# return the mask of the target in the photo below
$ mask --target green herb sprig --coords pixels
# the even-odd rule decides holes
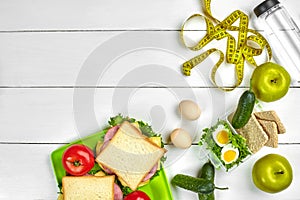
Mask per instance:
[[[207,128],[203,129],[203,133],[198,144],[201,146],[202,145],[206,144],[206,148],[215,154],[215,155],[225,167],[227,171],[236,165],[238,165],[243,162],[243,160],[251,154],[246,143],[246,139],[240,135],[232,132],[230,127],[228,123],[224,120],[218,120],[218,121],[215,125],[210,128]],[[214,140],[213,138],[213,134],[216,129],[220,126],[221,126],[222,124],[229,134],[229,140],[232,145],[233,146],[239,150],[239,155],[238,159],[234,162],[229,164],[225,164],[225,162],[221,159],[221,155],[222,147],[218,146]]]

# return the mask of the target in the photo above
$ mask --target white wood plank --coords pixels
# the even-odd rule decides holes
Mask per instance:
[[[0,46],[1,64],[0,85],[3,86],[68,86],[139,86],[141,83],[135,78],[128,79],[128,77],[135,76],[141,77],[141,79],[147,78],[149,83],[155,84],[157,82],[166,86],[204,86],[211,85],[208,77],[213,62],[210,58],[199,67],[199,73],[193,72],[193,76],[189,77],[185,77],[181,71],[181,65],[187,60],[199,54],[201,52],[192,52],[182,46],[180,42],[178,32],[146,32],[111,32],[89,33],[22,33],[0,34],[0,41],[3,45]],[[165,72],[169,74],[168,78],[165,77]],[[231,75],[231,81],[235,77]],[[160,76],[156,75],[160,72]]]
[[[12,0],[1,2],[0,11],[0,22],[1,26],[0,30],[8,31],[29,30],[87,30],[91,29],[95,30],[104,30],[153,29],[178,30],[183,20],[192,14],[202,12],[201,4],[201,0],[191,0],[185,1],[175,0],[171,2],[158,0],[146,1],[131,0],[126,2],[117,0],[103,0],[99,1],[95,0],[85,1],[76,0],[76,1],[67,0],[63,1],[55,0],[49,0],[39,1],[29,0],[23,1]],[[263,0],[254,0],[246,3],[238,0],[229,0],[225,1],[212,1],[212,11],[214,15],[221,20],[235,10],[239,9],[250,15],[254,7],[259,4]],[[284,2],[289,8],[297,13],[297,9],[300,5],[298,0],[289,0]],[[300,18],[299,14],[296,14],[295,17],[298,21]]]
[[[0,85],[5,86],[70,86],[74,85],[77,76],[84,61],[95,48],[106,40],[115,35],[113,32],[105,33],[76,33],[4,33],[0,34],[0,47],[1,57],[0,55],[1,64]]]
[[[3,157],[5,162],[0,162],[1,169],[0,176],[1,180],[0,185],[0,199],[14,199],[18,200],[25,199],[38,199],[53,200],[57,198],[57,194],[58,190],[56,181],[54,176],[53,171],[51,164],[50,157],[51,152],[62,145],[42,145],[38,144],[34,145],[22,144],[24,145],[4,144],[0,144],[0,151]]]
[[[24,33],[0,34],[0,41],[2,44],[0,47],[1,68],[0,81],[0,86],[94,86],[98,85],[105,86],[136,86],[140,84],[137,80],[133,79],[121,82],[121,79],[131,74],[136,74],[139,76],[144,77],[151,72],[151,78],[157,74],[157,68],[161,69],[163,74],[167,70],[173,74],[166,79],[163,75],[159,79],[167,80],[163,84],[167,86],[174,85],[182,86],[187,84],[184,77],[181,72],[181,65],[186,60],[200,53],[189,51],[180,44],[178,32],[149,32],[111,32],[89,33]],[[200,85],[204,85],[203,80],[208,81],[208,76],[209,66],[203,67],[204,78],[194,75],[190,84]]]
[[[119,113],[127,114],[138,119],[142,119],[151,124],[156,131],[160,132],[167,141],[170,132],[174,129],[180,127],[187,129],[197,143],[202,129],[209,126],[213,123],[226,112],[237,105],[238,98],[245,89],[239,89],[230,93],[224,93],[217,89],[199,88],[130,88],[64,89],[26,89],[0,89],[0,133],[0,142],[68,142],[73,140],[93,133],[104,127],[110,117]],[[300,135],[297,133],[300,128],[298,115],[300,111],[298,100],[300,98],[299,88],[291,88],[288,94],[283,99],[276,102],[263,105],[266,110],[274,109],[282,120],[286,127],[287,133],[279,136],[279,143],[300,143]],[[177,108],[179,102],[184,99],[191,99],[197,102],[200,106],[202,110],[202,114],[198,121],[191,122],[184,120],[178,115]]]
[[[221,186],[228,186],[230,190],[224,191],[215,191],[216,199],[225,200],[231,199],[236,200],[241,199],[246,196],[252,199],[297,199],[299,194],[298,188],[300,177],[298,153],[300,149],[300,145],[280,145],[279,149],[273,149],[265,148],[256,154],[232,172],[228,173],[221,171],[216,171],[216,185]],[[6,152],[1,154],[3,162],[0,162],[1,169],[0,174],[1,181],[0,184],[0,199],[14,199],[18,200],[25,199],[39,199],[52,200],[57,198],[58,189],[51,165],[50,156],[51,152],[60,146],[59,144],[0,144],[0,152]],[[255,161],[267,153],[277,153],[286,157],[292,165],[294,174],[293,182],[288,189],[280,193],[271,195],[260,191],[256,189],[251,180],[251,173],[252,167]],[[196,176],[200,168],[207,160],[204,158],[199,157],[199,147],[194,145],[183,153],[178,155],[178,151],[171,147],[167,146],[168,152],[168,159],[165,165],[165,170],[170,181],[176,174],[181,173]],[[197,195],[191,192],[187,191],[171,186],[174,200],[185,199],[197,200]]]
[[[192,70],[191,75],[188,77],[182,74],[182,64],[186,61],[201,53],[202,51],[193,52],[184,47],[181,43],[179,37],[179,32],[173,31],[133,31],[129,32],[104,32],[46,33],[4,33],[0,34],[0,77],[0,86],[7,87],[28,87],[35,86],[39,87],[50,86],[54,87],[61,86],[105,86],[114,87],[150,85],[176,86],[181,87],[202,86],[212,86],[210,79],[210,72],[213,66],[218,60],[217,54],[209,57],[202,63]],[[235,80],[234,69],[234,65],[228,65],[224,64],[220,68],[217,78],[218,85],[233,85]],[[251,75],[254,68],[246,63],[244,80],[242,84],[248,86]],[[213,42],[205,49],[214,47],[219,48],[225,52],[226,40],[219,42]],[[258,57],[258,63],[264,58]]]
[[[22,2],[15,1],[3,2],[1,8],[1,19],[5,18],[7,20],[1,20],[4,26],[2,30],[32,30],[36,29],[40,30],[55,29],[53,30],[66,29],[73,29],[77,30],[92,29],[121,29],[150,28],[168,28],[177,26],[180,15],[178,8],[182,9],[181,13],[185,16],[189,13],[200,9],[199,3],[195,0],[186,2],[184,7],[182,8],[183,2],[179,1],[175,2],[159,1],[145,1],[143,2],[135,0],[124,2],[116,0],[103,0],[99,1],[93,0],[87,2],[78,0],[74,1],[67,0],[62,2],[60,1],[49,1],[37,2],[30,0]]]

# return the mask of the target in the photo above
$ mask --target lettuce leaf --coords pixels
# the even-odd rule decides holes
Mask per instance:
[[[227,171],[231,168],[236,165],[238,165],[243,162],[244,159],[251,154],[246,143],[246,139],[240,135],[232,132],[230,127],[228,123],[226,121],[222,120],[218,120],[218,122],[213,126],[212,127],[203,129],[203,133],[198,144],[201,146],[205,144],[206,144],[206,149],[210,150],[220,161],[226,169]],[[239,155],[238,159],[234,162],[229,164],[225,164],[225,162],[221,159],[221,155],[222,147],[218,146],[214,140],[213,138],[213,134],[216,129],[220,126],[221,126],[222,124],[229,134],[229,140],[232,145],[239,150]]]
[[[127,116],[123,116],[120,114],[119,114],[114,117],[111,117],[108,123],[111,127],[122,124],[125,121],[127,121],[131,123],[137,122],[139,125],[139,127],[143,134],[149,137],[161,136],[161,135],[154,132],[151,126],[147,123],[140,120],[139,121],[133,118],[131,118]]]

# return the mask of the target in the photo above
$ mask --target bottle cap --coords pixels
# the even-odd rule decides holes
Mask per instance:
[[[253,10],[256,16],[258,17],[265,12],[274,6],[280,3],[278,0],[266,0],[254,8],[254,10]]]

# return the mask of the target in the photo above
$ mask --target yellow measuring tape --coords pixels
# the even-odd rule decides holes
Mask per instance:
[[[212,48],[197,56],[189,60],[183,64],[183,72],[186,76],[190,76],[192,68],[204,61],[209,55],[215,52],[219,53],[220,56],[218,62],[213,67],[211,73],[211,80],[215,86],[225,91],[231,91],[240,85],[243,79],[244,69],[244,63],[246,59],[251,65],[257,66],[254,57],[260,55],[266,47],[268,58],[269,61],[272,56],[272,52],[270,46],[265,38],[261,34],[254,30],[248,28],[249,21],[248,16],[238,9],[232,13],[222,21],[220,21],[212,16],[210,5],[211,0],[204,0],[206,16],[199,14],[195,14],[189,17],[182,25],[180,33],[181,39],[184,45],[193,51],[197,51],[201,49],[213,40],[220,40],[227,37],[226,62],[235,65],[236,84],[231,87],[225,87],[219,86],[216,82],[216,72],[225,59],[224,53],[216,48]],[[188,46],[185,41],[184,37],[185,29],[185,24],[195,17],[200,17],[205,20],[207,32],[205,36],[194,46]],[[226,31],[238,31],[238,38],[237,43],[233,36]],[[247,44],[248,40],[257,44],[260,48],[255,48]],[[239,26],[233,26],[234,23],[239,20]]]

